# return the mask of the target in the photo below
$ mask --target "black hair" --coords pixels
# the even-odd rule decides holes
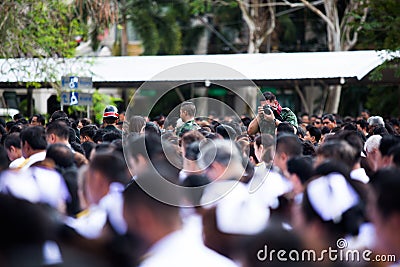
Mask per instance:
[[[181,145],[187,146],[196,141],[200,141],[206,138],[198,131],[192,130],[187,132],[182,136],[181,141]]]
[[[368,125],[369,125],[367,121],[365,119],[361,119],[356,121],[356,125],[360,125],[361,128],[366,130],[368,129]]]
[[[385,127],[387,131],[390,135],[394,135],[396,133],[391,123],[385,123]]]
[[[271,92],[267,91],[263,93],[263,98],[264,96],[265,100],[271,101],[275,101],[276,100],[276,96]]]
[[[122,157],[123,155],[123,144],[122,139],[115,139],[117,140],[113,140],[111,143],[114,147],[114,151],[121,154]]]
[[[204,186],[210,183],[210,181],[207,176],[203,175],[190,175],[186,177],[186,179],[182,182],[182,186],[187,187],[202,187],[201,190],[195,191],[189,191],[186,197],[190,202],[193,205],[199,204],[201,200],[202,194],[204,190],[203,186]]]
[[[287,122],[281,122],[277,127],[277,134],[279,135],[285,133],[291,134],[295,134],[295,129],[293,125]]]
[[[21,143],[23,143],[27,142],[33,150],[45,150],[47,146],[47,143],[45,133],[45,129],[41,126],[34,126],[30,127],[27,127],[21,131],[20,135]]]
[[[12,146],[14,146],[16,148],[21,149],[21,145],[20,134],[21,133],[15,132],[6,136],[4,143],[5,148],[8,149]]]
[[[276,145],[276,152],[278,153],[283,152],[287,154],[289,158],[292,157],[301,155],[303,151],[301,142],[297,136],[292,134],[282,134],[277,138]]]
[[[94,144],[95,142],[96,144],[103,141],[103,135],[104,135],[106,131],[103,129],[101,128],[97,130],[93,137]]]
[[[356,151],[347,141],[338,139],[337,137],[332,137],[332,139],[325,141],[323,145],[319,147],[317,151],[317,155],[322,155],[324,158],[339,161],[346,165],[348,168],[352,168],[356,162]]]
[[[79,120],[81,123],[83,127],[82,128],[88,125],[91,125],[92,123],[90,119],[88,118],[83,118]]]
[[[331,131],[327,126],[323,126],[321,129],[321,134],[324,135],[330,133]]]
[[[86,141],[88,142],[83,142],[81,145],[82,148],[84,152],[85,157],[86,157],[89,161],[91,152],[96,146],[97,145],[93,142],[90,142]]]
[[[316,147],[310,142],[312,141],[307,140],[303,140],[302,143],[303,150],[302,154],[305,156],[312,156],[312,157],[316,156]]]
[[[20,113],[18,113],[13,116],[13,120],[17,121],[23,118],[23,115]]]
[[[389,135],[389,133],[387,129],[383,126],[378,126],[374,128],[373,131],[373,135],[381,135],[382,137],[388,135]]]
[[[58,137],[69,140],[70,130],[70,129],[68,125],[63,121],[53,121],[49,123],[46,128],[46,133],[47,135],[52,134],[56,135]]]
[[[306,128],[306,129],[310,134],[310,136],[314,136],[315,137],[315,141],[318,143],[320,141],[321,137],[322,134],[320,129],[314,126],[310,125],[309,124]]]
[[[43,126],[45,125],[45,117],[41,114],[34,114],[31,118],[30,116],[29,123],[33,122],[32,121],[33,117],[36,117],[37,118],[37,122]]]
[[[8,195],[0,194],[0,214],[7,215],[2,217],[0,231],[2,237],[0,241],[0,256],[5,265],[10,266],[43,266],[43,245],[46,240],[55,240],[56,236],[56,227],[54,222],[50,217],[50,211],[43,206],[31,203],[25,200],[19,199]]]
[[[185,151],[185,157],[186,159],[194,161],[198,159],[198,157],[200,154],[200,142],[196,141],[196,142],[191,143],[186,146]]]
[[[339,139],[347,141],[347,143],[351,146],[352,146],[355,151],[354,160],[354,164],[360,160],[361,156],[361,152],[363,151],[364,143],[360,136],[354,131],[343,131],[339,133],[334,136],[337,136]]]
[[[80,130],[80,136],[84,137],[86,136],[92,139],[93,141],[93,138],[98,129],[99,128],[95,125],[85,125],[87,126],[83,126]]]
[[[247,128],[251,122],[251,119],[249,117],[245,117],[241,119],[242,122],[245,127]]]
[[[137,158],[139,154],[140,155],[141,155],[147,159],[153,160],[154,159],[162,153],[162,147],[160,138],[156,135],[149,134],[144,136],[143,135],[136,137],[132,136],[128,141],[128,145],[127,150],[130,157],[131,155],[133,158]]]
[[[159,126],[152,122],[146,122],[144,129],[144,131],[146,135],[151,134],[155,134],[159,136],[161,136],[161,132]]]
[[[165,117],[161,114],[162,115],[158,115],[152,119],[154,120],[152,121],[156,122],[156,124],[160,127],[162,127],[163,126],[165,121]]]
[[[297,131],[296,135],[300,138],[304,138],[304,137],[306,133],[304,129],[302,128],[304,127],[299,126],[295,128],[297,129]]]
[[[68,141],[70,144],[75,143],[80,144],[79,131],[78,129],[76,130],[71,127],[69,127],[69,132]]]
[[[385,168],[377,171],[371,180],[372,181],[372,185],[376,194],[376,204],[378,212],[382,214],[386,218],[387,218],[394,213],[400,213],[400,200],[399,196],[400,188],[400,182],[399,175],[400,169],[396,168]]]
[[[126,163],[122,156],[118,154],[114,153],[97,153],[90,162],[89,167],[90,170],[98,171],[98,172],[102,173],[109,182],[119,182],[123,184],[127,184],[129,180],[129,172],[127,168]]]
[[[400,137],[396,136],[388,135],[384,135],[386,136],[383,136],[380,142],[379,149],[380,152],[382,156],[387,156],[390,148],[400,143]]]
[[[392,162],[396,167],[400,168],[400,144],[396,144],[395,146],[390,148],[388,152],[388,155],[392,157]]]
[[[59,120],[63,121],[69,125],[70,125],[70,121],[69,121],[67,113],[63,111],[59,110],[54,112],[53,113],[51,116],[49,121],[52,122],[58,120]]]
[[[8,130],[8,131],[18,122],[12,121],[7,121],[5,126]]]
[[[20,132],[24,129],[22,128],[24,128],[26,127],[22,124],[18,122],[12,126],[9,131],[9,133]]]
[[[0,145],[0,172],[1,172],[7,169],[9,165],[9,160],[6,149],[5,150],[4,146]]]
[[[112,124],[117,123],[115,122],[119,119],[118,118],[112,117],[104,117],[103,120],[104,123],[107,124]]]
[[[287,168],[289,173],[298,175],[299,178],[302,184],[304,184],[312,177],[313,173],[313,166],[312,157],[308,156],[297,156],[299,157],[294,157],[288,160],[287,163]]]
[[[322,120],[327,119],[331,122],[335,122],[335,118],[333,114],[326,114],[322,116]]]
[[[343,125],[342,126],[343,130],[354,131],[358,130],[357,129],[357,125],[356,127],[355,123],[351,122],[348,122]]]
[[[224,139],[231,140],[235,140],[235,139],[237,135],[236,131],[230,126],[226,124],[222,124],[216,127],[216,133],[220,134]]]
[[[106,132],[103,136],[103,142],[113,142],[115,140],[122,139],[122,134],[119,132],[113,131],[110,131]]]
[[[84,155],[85,155],[85,152],[82,147],[80,143],[75,142],[71,142],[70,144],[72,149],[76,152],[81,154]]]
[[[63,168],[67,168],[73,166],[74,162],[74,155],[70,148],[63,144],[59,143],[55,143],[48,146],[46,153],[46,157],[51,159],[54,160],[55,164]]]
[[[144,206],[156,216],[160,219],[160,223],[164,223],[169,224],[179,221],[179,207],[165,203],[156,199],[151,196],[140,187],[137,182],[133,182],[127,186],[123,193],[124,203],[128,208],[131,212],[135,212],[135,206]],[[181,195],[179,193],[177,187],[169,187],[159,191],[159,199],[168,199],[172,203],[179,203]],[[157,181],[159,179],[163,179],[158,172],[152,172],[148,171],[138,176],[136,180],[149,185],[158,186]]]

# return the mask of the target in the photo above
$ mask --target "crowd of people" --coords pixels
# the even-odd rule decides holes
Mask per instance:
[[[114,106],[107,106],[103,112],[103,125],[96,125],[86,118],[73,120],[63,111],[54,111],[47,123],[43,115],[37,114],[27,120],[18,114],[9,122],[0,121],[0,210],[1,214],[0,266],[249,266],[352,266],[395,265],[400,260],[400,234],[396,231],[400,225],[400,128],[398,119],[387,120],[364,111],[356,118],[349,117],[341,118],[335,114],[312,115],[304,113],[297,117],[289,108],[280,105],[274,94],[266,91],[254,118],[229,116],[219,117],[214,113],[208,117],[196,117],[196,106],[188,101],[181,103],[179,118],[159,116],[151,120],[147,117],[122,113]],[[360,252],[359,258],[333,258],[327,249],[334,249],[338,255],[347,251]],[[366,250],[370,251],[367,258],[360,256]]]

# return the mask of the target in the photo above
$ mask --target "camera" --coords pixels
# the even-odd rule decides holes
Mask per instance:
[[[263,108],[263,110],[266,115],[270,115],[272,111],[272,109],[270,105],[264,105]]]

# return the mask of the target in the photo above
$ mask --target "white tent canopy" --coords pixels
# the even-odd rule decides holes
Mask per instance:
[[[369,51],[350,51],[346,52],[318,52],[296,53],[245,54],[211,55],[148,56],[116,57],[107,57],[72,59],[47,60],[31,59],[0,59],[1,70],[0,83],[33,82],[53,82],[61,79],[61,76],[91,76],[94,83],[132,82],[159,81],[240,80],[246,79],[253,80],[288,80],[311,79],[348,78],[361,79],[375,68],[383,63],[387,58],[387,52]],[[229,68],[233,71],[225,71]]]

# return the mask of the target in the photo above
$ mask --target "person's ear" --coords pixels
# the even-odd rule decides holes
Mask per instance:
[[[11,145],[9,148],[9,151],[12,153],[16,152],[16,150],[17,150],[15,146]]]
[[[259,148],[262,153],[264,153],[264,147],[261,143],[259,147]]]
[[[56,137],[55,134],[52,133],[47,135],[48,137],[48,143],[54,143],[56,141]]]
[[[288,159],[288,157],[286,153],[285,152],[281,152],[280,154],[279,152],[279,155],[283,161],[287,161]]]

